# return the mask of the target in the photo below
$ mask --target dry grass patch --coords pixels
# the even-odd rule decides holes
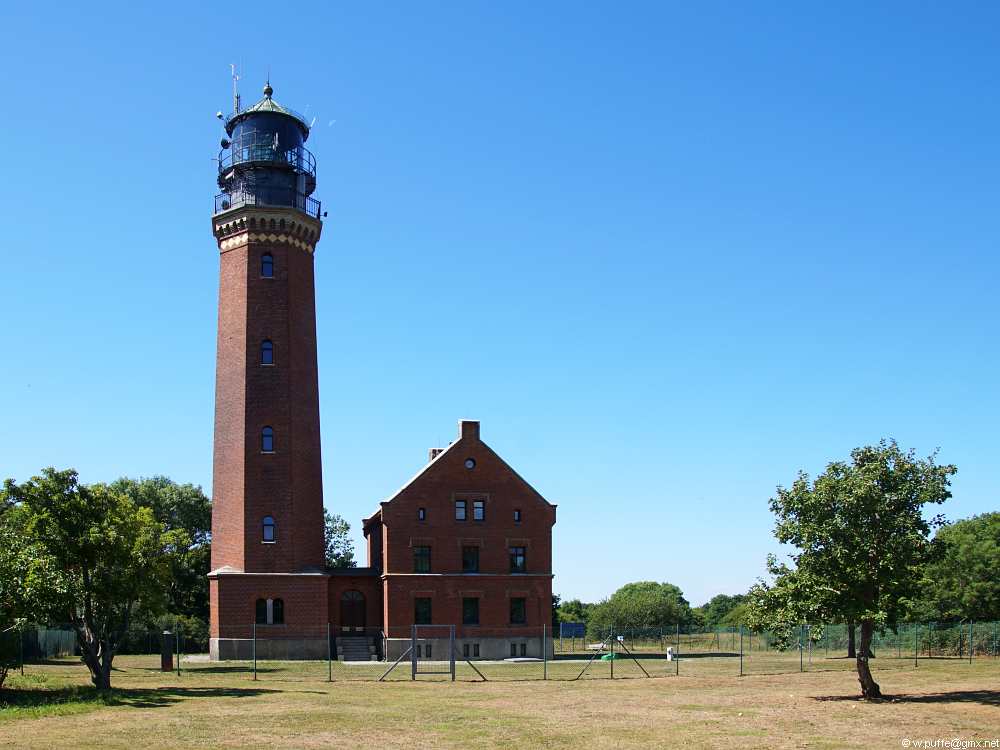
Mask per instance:
[[[51,676],[12,683],[16,689],[1,691],[0,747],[37,748],[180,748],[207,746],[250,748],[563,748],[595,750],[606,748],[900,748],[902,739],[995,739],[1000,725],[1000,668],[993,664],[930,665],[878,673],[885,693],[896,700],[878,704],[858,702],[858,680],[849,672],[837,670],[738,678],[670,678],[557,682],[358,682],[250,681],[243,675],[205,677],[194,671],[179,677],[154,673],[116,675],[112,695],[97,697],[82,678]]]

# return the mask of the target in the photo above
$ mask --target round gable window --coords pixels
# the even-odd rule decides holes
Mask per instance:
[[[470,469],[474,467],[476,465],[474,460],[470,458],[465,461],[465,466]]]

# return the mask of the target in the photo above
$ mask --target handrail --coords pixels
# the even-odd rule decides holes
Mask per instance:
[[[290,149],[275,148],[272,135],[255,133],[239,138],[231,144],[229,153],[219,158],[219,170],[220,174],[237,165],[248,163],[277,163],[289,166],[295,171],[310,174],[315,180],[316,174],[316,163],[315,158],[308,149],[302,146],[296,146]]]
[[[311,217],[320,218],[321,214],[321,203],[294,188],[251,185],[234,190],[230,193],[219,194],[215,198],[215,213],[221,212],[248,205],[275,206],[282,206],[293,207]]]
[[[298,120],[305,128],[307,132],[310,130],[304,115],[281,105],[277,105],[282,107],[283,112],[270,112],[262,109],[261,114],[287,114]],[[228,129],[230,121],[241,115],[251,111],[256,104],[246,107],[241,107],[227,115],[223,121],[224,128]]]

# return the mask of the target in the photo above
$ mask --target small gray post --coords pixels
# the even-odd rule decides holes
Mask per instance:
[[[546,630],[547,626],[543,624],[542,644],[543,664],[543,680],[547,679],[547,653]]]
[[[411,649],[410,653],[411,657],[411,680],[415,681],[417,670],[417,658],[416,654],[417,644],[417,627],[415,624],[411,626]]]
[[[161,672],[173,672],[173,653],[172,634],[168,629],[162,632],[161,649]]]
[[[679,623],[677,623],[676,628],[676,641],[675,664],[675,675],[679,675],[679,650],[680,640]]]
[[[253,625],[253,680],[256,681],[257,677],[257,649],[256,626],[256,621]]]
[[[455,626],[451,624],[449,633],[450,651],[450,663],[451,681],[455,681],[456,671],[456,664],[455,655],[456,651],[455,636]]]
[[[332,651],[331,628],[329,621],[327,627],[328,655],[328,681],[332,681]]]

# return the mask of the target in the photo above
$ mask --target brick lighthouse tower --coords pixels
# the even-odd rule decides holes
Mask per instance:
[[[220,267],[210,590],[211,655],[213,659],[248,658],[255,627],[260,658],[325,658],[328,584],[325,566],[313,254],[322,229],[320,204],[310,196],[316,185],[316,161],[304,145],[311,130],[302,116],[275,103],[269,83],[260,102],[242,109],[237,98],[234,113],[224,120],[226,133],[219,161],[219,187],[212,223],[220,254]]]

